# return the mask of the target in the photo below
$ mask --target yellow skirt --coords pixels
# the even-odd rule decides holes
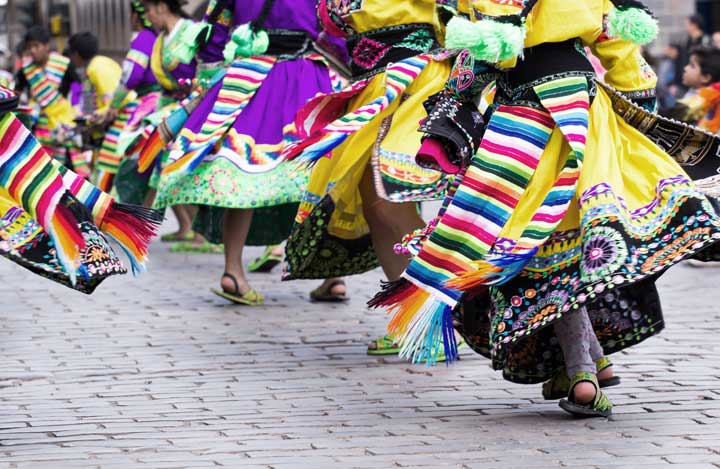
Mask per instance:
[[[350,136],[327,157],[322,158],[312,170],[307,190],[296,217],[297,226],[290,238],[286,250],[287,260],[286,279],[321,278],[359,274],[377,267],[377,261],[371,247],[368,226],[363,216],[362,202],[359,189],[360,182],[369,165],[372,167],[375,189],[379,197],[394,202],[417,202],[441,197],[448,182],[441,173],[419,167],[413,160],[421,145],[421,134],[418,130],[420,121],[427,117],[423,102],[443,88],[450,71],[448,61],[431,61],[406,89],[404,94],[393,101],[376,117]],[[381,74],[372,78],[364,89],[348,102],[348,113],[386,94],[385,75]]]

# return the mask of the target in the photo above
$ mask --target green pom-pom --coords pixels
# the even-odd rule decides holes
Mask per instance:
[[[446,41],[446,48],[451,49],[468,49],[476,59],[492,63],[496,63],[515,58],[523,52],[526,32],[525,27],[507,23],[489,20],[481,20],[475,23],[460,17],[455,17],[447,24]]]
[[[647,11],[639,8],[612,8],[608,16],[608,34],[612,37],[619,38],[637,45],[645,45],[655,40],[659,33],[659,28],[657,20],[650,15]]]
[[[197,23],[193,23],[184,29],[178,39],[178,45],[173,49],[171,53],[174,58],[181,63],[186,64],[190,64],[195,57],[202,37],[204,34],[206,38],[210,31],[209,24],[202,22]]]
[[[241,57],[245,58],[264,54],[268,50],[269,44],[269,37],[266,31],[262,30],[258,31],[254,31],[249,24],[243,24],[233,32],[231,40],[227,44],[224,51],[225,62],[229,64],[234,61],[237,57]]]

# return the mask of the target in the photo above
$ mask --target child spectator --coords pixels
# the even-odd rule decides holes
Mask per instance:
[[[720,132],[720,50],[712,48],[698,48],[691,51],[690,60],[683,73],[683,84],[690,89],[685,98],[678,104],[685,107],[683,120],[696,125],[712,133]]]

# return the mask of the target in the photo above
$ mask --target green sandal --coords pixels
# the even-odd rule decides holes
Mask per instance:
[[[171,233],[161,236],[160,240],[167,243],[172,242],[186,241],[190,241],[194,239],[195,235],[193,232],[191,232],[181,236],[177,233]]]
[[[563,398],[567,396],[570,388],[571,382],[564,368],[555,374],[552,378],[543,384],[542,389],[542,395],[545,400],[555,400]],[[598,373],[614,365],[608,357],[603,357],[595,362],[597,373]],[[613,376],[614,377],[599,381],[600,388],[605,388],[619,385],[621,381],[619,377]]]
[[[602,417],[606,418],[611,416],[613,405],[607,396],[600,388],[596,375],[586,372],[577,372],[571,384],[567,399],[563,399],[559,402],[559,406],[564,410],[578,417]],[[576,386],[583,382],[589,382],[594,386],[596,393],[593,401],[587,404],[581,404],[574,401],[573,393]]]
[[[170,249],[170,253],[191,254],[224,254],[224,245],[220,244],[215,244],[205,241],[199,244],[191,241],[182,241],[174,244]]]
[[[252,306],[259,306],[264,304],[265,299],[263,295],[251,289],[243,295],[239,291],[239,285],[235,276],[227,272],[224,272],[223,277],[229,278],[234,282],[235,289],[232,293],[224,290],[210,289],[213,293],[225,299],[237,304]]]
[[[400,350],[400,346],[396,344],[393,338],[387,335],[376,338],[375,343],[376,348],[374,349],[368,348],[367,353],[369,355],[380,356],[391,355],[395,355],[399,354]]]
[[[250,263],[247,270],[250,272],[265,273],[271,272],[273,268],[282,262],[282,257],[272,254],[273,249],[278,246],[268,246],[260,257],[257,258]]]

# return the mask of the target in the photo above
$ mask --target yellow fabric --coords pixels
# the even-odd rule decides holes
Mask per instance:
[[[164,89],[171,91],[177,89],[177,82],[171,75],[167,73],[163,66],[162,56],[163,52],[165,33],[161,33],[157,38],[154,44],[150,62],[151,68],[158,82]]]
[[[422,104],[429,96],[436,93],[442,89],[450,72],[450,65],[444,61],[430,63],[406,91],[406,99],[402,100],[398,99],[382,113],[350,137],[340,146],[333,151],[331,158],[322,158],[313,169],[308,185],[308,192],[317,197],[322,197],[329,193],[336,205],[328,230],[332,235],[347,239],[355,239],[369,232],[367,224],[363,217],[362,202],[359,190],[360,181],[369,164],[381,125],[386,118],[392,117],[392,123],[382,143],[383,149],[394,152],[415,155],[421,146],[421,135],[417,130],[419,121],[427,116]],[[349,103],[347,112],[351,112],[385,93],[384,75],[378,75],[372,79],[366,88]],[[298,212],[299,221],[315,206],[312,202],[303,201]]]
[[[96,94],[96,109],[98,113],[104,112],[109,108],[113,94],[119,83],[122,75],[122,71],[121,67],[117,62],[110,58],[105,56],[95,56],[88,65],[86,71],[87,77],[91,84]]]
[[[391,1],[383,0],[363,0],[361,9],[343,18],[357,32],[363,32],[385,27],[417,23],[426,23],[435,25],[438,30],[440,25],[436,10],[436,0],[395,0]]]
[[[41,110],[47,117],[48,129],[52,130],[61,125],[74,126],[74,120],[77,116],[77,112],[72,106],[69,99],[61,98],[63,99],[59,99],[50,105]]]
[[[621,91],[646,90],[656,87],[657,78],[652,70],[641,56],[639,47],[631,43],[618,39],[609,39],[603,36],[603,18],[613,7],[611,0],[542,0],[537,3],[528,17],[526,23],[527,32],[524,47],[533,47],[543,43],[560,42],[579,37],[601,61],[608,72],[604,79],[607,83]],[[496,0],[475,0],[472,5],[475,10],[486,15],[495,16],[520,13],[522,9],[518,2],[510,4]],[[499,64],[504,68],[513,68],[515,59]]]
[[[588,189],[602,183],[609,184],[616,194],[621,194],[629,210],[634,210],[647,205],[656,197],[657,182],[665,177],[685,174],[681,167],[667,154],[613,112],[610,99],[602,88],[598,88],[598,93],[591,106],[588,134],[583,168],[578,184],[576,198],[572,201],[567,214],[556,231],[560,232],[579,228],[581,214],[578,207],[578,197]],[[570,152],[570,147],[556,127],[543,154],[538,167],[516,209],[500,233],[501,238],[519,239],[556,179]]]

